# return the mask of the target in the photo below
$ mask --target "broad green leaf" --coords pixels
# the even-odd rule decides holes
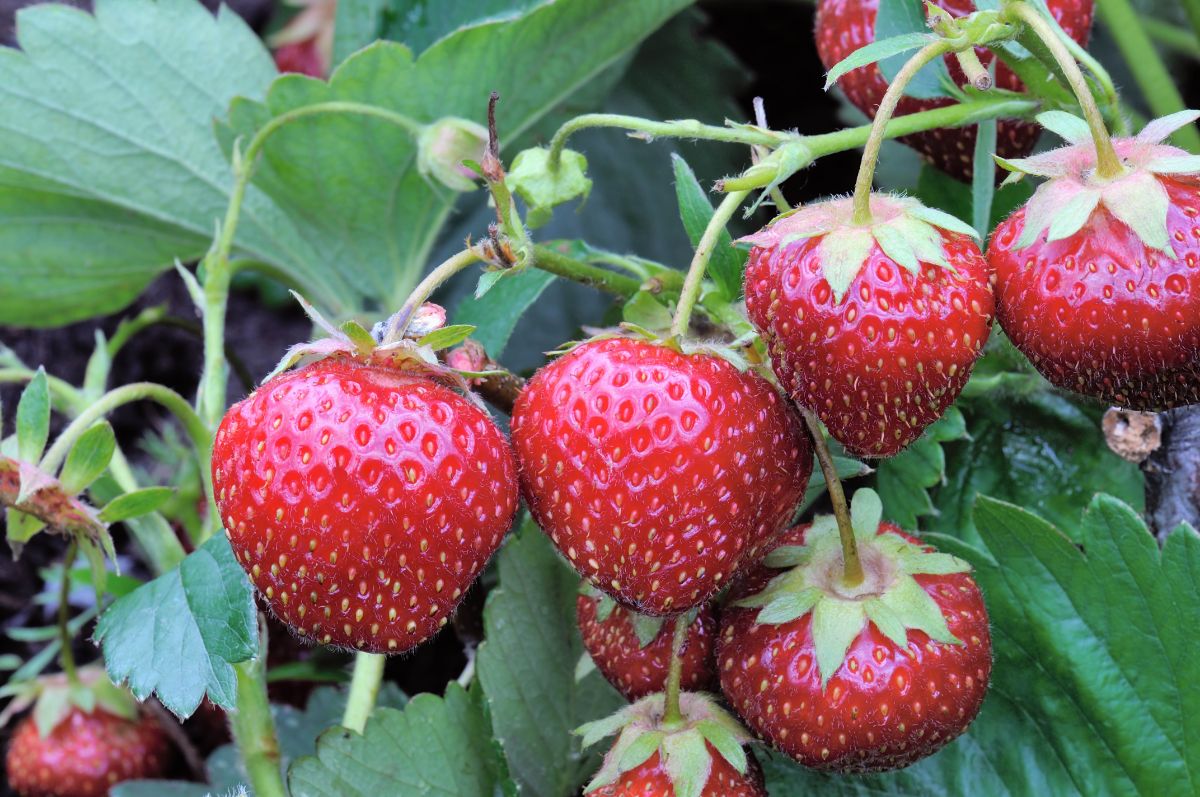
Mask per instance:
[[[99,619],[94,638],[101,643],[108,673],[115,683],[127,681],[132,692],[141,700],[153,693],[178,717],[190,716],[205,695],[220,707],[234,706],[236,679],[233,664],[248,660],[258,652],[256,611],[249,581],[236,560],[225,536],[219,534],[189,556],[175,569],[146,584],[113,604]]]
[[[20,397],[16,414],[17,455],[20,460],[30,463],[35,463],[40,459],[48,438],[51,404],[47,378],[43,367],[39,367],[37,373],[27,384]]]
[[[380,38],[401,42],[419,54],[435,42],[462,27],[488,20],[503,20],[550,2],[550,0],[459,0],[431,3],[426,0],[339,0],[335,27],[335,58],[340,62],[352,52]]]
[[[528,797],[555,797],[573,793],[598,767],[601,751],[581,752],[579,739],[571,732],[586,721],[608,715],[623,703],[607,683],[593,675],[576,684],[570,666],[583,652],[574,617],[578,578],[558,557],[546,536],[528,519],[515,537],[511,537],[498,557],[500,588],[489,595],[484,615],[485,640],[478,650],[477,673],[491,708],[494,730],[507,758],[511,774]]]
[[[90,428],[81,435],[69,452],[59,477],[60,482],[67,493],[76,494],[82,491],[103,474],[107,468],[116,447],[115,435],[110,424],[105,420]]]
[[[16,28],[21,49],[0,49],[0,285],[0,321],[28,326],[55,325],[119,309],[135,297],[155,275],[171,267],[174,258],[193,259],[205,252],[216,220],[223,216],[231,183],[229,166],[213,138],[211,126],[235,95],[259,96],[276,72],[259,38],[228,8],[215,17],[195,0],[99,0],[94,16],[63,5],[39,5],[20,11]],[[322,267],[290,222],[251,191],[238,233],[239,251],[265,262],[285,264],[312,279]]]
[[[684,227],[693,246],[698,244],[713,214],[713,208],[707,193],[696,178],[691,168],[681,156],[673,154],[676,197]],[[724,230],[719,236],[708,265],[708,273],[727,299],[733,300],[741,295],[743,273],[748,255],[746,251],[733,247],[731,235]]]
[[[163,487],[147,487],[120,495],[113,499],[101,509],[100,516],[101,520],[109,523],[113,523],[126,520],[144,515],[154,511],[170,498],[174,492],[173,488]]]
[[[533,304],[554,279],[554,275],[532,268],[518,274],[513,275],[501,281],[482,297],[467,296],[462,299],[453,313],[455,322],[474,325],[476,328],[471,337],[481,345],[493,359],[501,356],[522,313]]]
[[[946,470],[942,442],[964,439],[967,433],[964,419],[958,408],[950,407],[942,418],[927,429],[923,436],[899,454],[878,463],[876,487],[883,501],[884,516],[909,531],[915,531],[920,525],[919,518],[935,511],[927,490],[943,483]]]
[[[361,103],[409,117],[422,125],[450,115],[483,123],[491,90],[500,92],[497,119],[502,142],[513,141],[565,98],[583,87],[686,4],[687,0],[571,0],[542,4],[504,21],[478,22],[461,27],[414,58],[409,48],[390,42],[375,43],[344,61],[327,84],[297,76],[286,76],[273,83],[265,102],[237,99],[217,133],[228,152],[237,136],[247,141],[270,120],[300,108],[330,101]],[[319,240],[331,290],[307,291],[336,313],[372,302],[396,309],[421,275],[432,247],[457,197],[453,192],[428,184],[416,171],[413,132],[378,118],[328,114],[308,116],[283,127],[267,141],[254,181],[294,217],[304,219],[306,234]],[[312,168],[314,153],[321,154],[321,168]]]
[[[926,21],[924,0],[879,0],[875,23],[875,39],[879,41],[916,33],[930,34]],[[905,96],[928,99],[947,96],[947,87],[953,85],[943,59],[936,59],[917,73],[905,89]],[[910,57],[902,52],[879,61],[878,68],[889,84]]]
[[[495,746],[482,699],[451,682],[444,698],[429,694],[416,695],[403,710],[376,708],[362,735],[334,726],[319,738],[315,756],[300,758],[290,769],[288,782],[292,797],[379,797],[383,795],[452,795],[456,797],[492,797],[500,792],[504,779],[504,763]]]

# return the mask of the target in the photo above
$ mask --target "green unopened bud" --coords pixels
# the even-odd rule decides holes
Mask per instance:
[[[481,162],[487,147],[488,133],[485,127],[475,122],[457,117],[446,117],[436,121],[424,128],[418,142],[418,170],[425,177],[434,179],[452,190],[465,192],[477,188],[477,175],[472,169],[464,165],[464,161]]]

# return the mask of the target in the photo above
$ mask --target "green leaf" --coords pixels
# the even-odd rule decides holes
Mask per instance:
[[[978,235],[980,230],[974,227],[975,215],[973,186],[968,186],[937,168],[926,164],[921,167],[915,195],[928,206],[939,208],[970,224]],[[987,228],[989,232],[1013,211],[1028,200],[1034,189],[1026,182],[1013,185],[1006,185],[995,190]],[[994,171],[983,170],[990,175]]]
[[[832,67],[827,73],[824,87],[827,91],[841,76],[851,71],[887,58],[909,52],[933,41],[937,38],[927,31],[923,32],[911,32],[876,40],[858,49]]]
[[[920,524],[919,518],[935,511],[927,489],[940,485],[945,477],[945,455],[941,443],[962,439],[967,435],[964,417],[956,407],[950,407],[941,419],[929,427],[921,438],[895,457],[882,460],[878,463],[876,486],[883,502],[885,516],[906,530],[916,530]]]
[[[831,597],[827,597],[817,602],[813,611],[812,628],[813,644],[823,688],[841,666],[849,646],[862,630],[865,622],[864,605],[858,601],[846,601]]]
[[[473,339],[480,344],[491,357],[496,358],[501,356],[521,315],[537,300],[554,279],[553,275],[541,270],[530,268],[523,272],[509,276],[482,297],[466,296],[461,300],[453,314],[454,319],[459,322],[474,325]]]
[[[639,291],[624,305],[622,313],[623,320],[649,330],[665,330],[670,328],[672,321],[672,315],[669,309],[657,300],[647,291]]]
[[[770,600],[762,609],[755,618],[757,624],[773,625],[787,623],[799,618],[811,611],[824,594],[818,588],[810,588],[799,591],[785,591]]]
[[[61,5],[40,5],[20,11],[16,28],[21,49],[0,49],[0,220],[0,321],[32,327],[54,325],[119,310],[174,261],[196,259],[206,251],[215,220],[223,216],[230,187],[229,166],[213,138],[211,124],[235,95],[258,96],[276,72],[269,55],[254,32],[228,8],[215,16],[197,2],[184,1],[99,0],[95,16]],[[290,254],[306,257],[307,277],[321,268],[295,227],[256,192],[251,192],[237,237],[241,250],[264,262],[286,263]]]
[[[707,194],[695,176],[691,168],[681,156],[672,153],[676,195],[683,224],[693,248],[698,244],[714,212]],[[731,235],[726,231],[721,231],[708,265],[708,272],[726,299],[733,300],[741,295],[743,274],[748,256],[748,252],[733,247]]]
[[[747,755],[741,741],[736,734],[723,724],[707,718],[698,723],[696,727],[708,743],[737,771],[744,774],[748,765]]]
[[[991,119],[978,122],[973,162],[971,214],[972,224],[980,241],[986,241],[991,228],[992,213],[995,196],[995,165],[992,159],[997,147],[997,120]]]
[[[416,695],[402,711],[388,708],[376,708],[362,735],[335,726],[319,737],[315,756],[301,758],[291,766],[288,777],[290,792],[298,797],[377,797],[381,795],[442,794],[457,797],[494,797],[504,781],[504,765],[492,740],[486,713],[478,694],[469,694],[456,683],[449,684],[444,698],[429,694]]]
[[[869,488],[859,488],[853,495],[851,501],[851,517],[853,529],[855,536],[860,538],[871,539],[877,535],[883,512],[883,507],[879,494]]]
[[[877,41],[918,33],[929,35],[923,0],[879,0],[875,23],[875,37]],[[906,88],[905,96],[926,99],[947,97],[947,87],[953,85],[944,61],[940,57],[919,71]],[[887,82],[891,82],[907,60],[902,53],[879,61],[879,70]]]
[[[576,661],[583,650],[574,619],[578,578],[557,556],[547,537],[527,518],[517,535],[509,539],[498,558],[500,588],[489,595],[484,614],[485,640],[478,650],[477,673],[486,693],[496,735],[506,755],[512,776],[529,797],[553,797],[573,793],[597,769],[599,753],[581,753],[580,740],[570,732],[587,720],[607,715],[623,703],[603,679],[593,677],[576,684],[568,663]]]
[[[45,737],[65,718],[71,707],[71,692],[65,687],[51,687],[44,690],[39,697],[34,708],[33,716],[39,735]]]
[[[78,494],[103,474],[107,468],[116,447],[115,435],[110,424],[106,421],[102,421],[88,429],[81,435],[69,452],[59,477],[64,490],[71,494]]]
[[[1086,121],[1075,115],[1059,110],[1052,110],[1041,113],[1037,117],[1038,123],[1070,144],[1078,144],[1091,141],[1091,133]]]
[[[641,648],[644,648],[656,639],[663,627],[664,618],[644,615],[634,612],[627,612]]]
[[[664,767],[672,784],[675,797],[701,797],[705,785],[711,770],[711,758],[702,735],[695,731],[669,734],[663,742]]]
[[[879,600],[892,613],[903,620],[906,627],[922,631],[935,640],[946,643],[959,643],[958,639],[951,634],[947,627],[945,618],[939,606],[929,594],[911,577],[902,576]]]
[[[872,468],[864,462],[834,453],[833,461],[838,477],[843,481],[868,475],[873,472]],[[802,513],[808,509],[826,493],[826,486],[823,473],[819,467],[814,467],[802,501],[798,511]],[[828,438],[827,442],[832,446],[837,446],[836,441]],[[881,460],[882,463],[889,460]]]
[[[180,718],[191,714],[206,694],[217,705],[231,709],[235,702],[236,676],[232,665],[249,659],[257,653],[257,615],[248,579],[237,562],[225,536],[220,534],[185,558],[177,568],[148,583],[118,601],[101,616],[94,636],[102,645],[108,673],[116,684],[127,680],[134,695],[142,700],[154,692],[163,704]]]
[[[835,303],[840,303],[854,278],[860,270],[875,242],[873,236],[865,229],[844,227],[835,229],[826,235],[819,244],[820,256],[824,275],[833,292]]]
[[[51,405],[47,379],[44,368],[39,367],[35,375],[26,386],[21,395],[16,414],[16,432],[18,444],[18,458],[24,462],[35,463],[40,459],[48,438]]]
[[[440,350],[450,348],[464,341],[476,331],[476,327],[468,324],[456,324],[440,328],[422,337],[419,342],[420,345],[429,346],[435,350]]]
[[[173,495],[175,489],[167,487],[146,487],[120,495],[113,499],[101,509],[99,519],[110,524],[145,515],[156,510]]]
[[[461,28],[488,20],[500,20],[524,13],[537,6],[548,4],[548,0],[460,0],[430,3],[413,0],[339,0],[335,27],[335,59],[340,62],[355,51],[377,39],[386,39],[403,43],[419,54],[435,42]]]

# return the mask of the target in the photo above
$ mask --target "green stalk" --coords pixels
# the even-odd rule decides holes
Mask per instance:
[[[873,187],[873,179],[880,149],[884,140],[886,128],[908,84],[921,68],[944,55],[952,49],[945,41],[938,39],[924,46],[911,57],[893,79],[880,103],[875,115],[861,161],[854,192],[852,223],[867,227],[871,222],[870,198]]]
[[[667,725],[680,722],[682,718],[680,707],[680,700],[683,650],[686,640],[688,629],[687,614],[680,614],[675,619],[672,646],[672,651],[667,680],[665,687],[665,696],[663,724]]]
[[[687,333],[691,314],[700,294],[709,261],[721,234],[733,215],[749,195],[749,190],[729,192],[714,212],[698,243],[686,276],[677,306],[671,329],[672,336],[677,339],[682,339]]]
[[[561,161],[561,155],[567,140],[571,135],[584,129],[601,127],[626,129],[642,133],[652,138],[657,137],[687,138],[741,144],[774,147],[786,140],[787,135],[748,127],[732,127],[708,125],[695,120],[652,121],[638,117],[615,114],[587,114],[573,118],[562,125],[554,135],[550,142],[549,165],[551,171],[556,171]]]
[[[565,255],[548,246],[536,244],[533,248],[533,266],[558,276],[578,282],[621,297],[631,297],[641,290],[642,282],[637,279],[588,264]]]
[[[1127,0],[1099,0],[1098,9],[1101,19],[1115,40],[1154,116],[1159,117],[1183,110],[1187,107],[1167,68],[1143,27],[1138,13]],[[1175,143],[1193,153],[1200,153],[1200,134],[1195,125],[1189,125],[1175,132],[1171,137]],[[1196,0],[1192,0],[1189,5],[1200,5]]]
[[[72,537],[65,556],[62,571],[57,618],[61,646],[59,656],[62,669],[71,686],[79,686],[80,682],[78,676],[72,647],[73,639],[69,624],[69,609],[68,602],[70,590],[70,569],[74,562],[78,549],[78,540]]]
[[[1200,59],[1200,43],[1195,34],[1170,23],[1152,17],[1145,17],[1140,20],[1149,37],[1166,48],[1195,59]],[[1195,4],[1200,9],[1200,0],[1196,0]]]
[[[236,710],[230,713],[231,730],[251,785],[256,797],[286,797],[280,766],[281,760],[274,721],[267,696],[265,673],[265,628],[260,653],[256,659],[234,665],[237,676]]]
[[[353,675],[342,725],[347,728],[361,734],[364,730],[368,719],[374,708],[381,685],[387,656],[363,652],[358,652],[355,659]]]
[[[864,574],[853,529],[851,515],[842,484],[818,418],[812,411],[804,407],[799,407],[813,439],[815,452],[824,477],[838,527],[844,562],[843,580],[846,585],[852,587],[862,583]]]
[[[1200,0],[1182,0],[1182,4],[1188,18],[1194,29],[1196,38],[1200,40]]]
[[[481,260],[479,253],[473,248],[467,248],[452,256],[431,271],[414,289],[398,312],[393,315],[391,323],[383,339],[383,343],[391,343],[402,339],[415,313],[429,298],[438,287],[459,272]]]

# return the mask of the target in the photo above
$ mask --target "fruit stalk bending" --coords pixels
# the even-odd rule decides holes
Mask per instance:
[[[937,40],[926,45],[916,52],[896,75],[890,84],[876,112],[864,150],[855,186],[853,224],[868,226],[871,222],[870,199],[876,165],[887,127],[908,83],[927,64],[943,56],[953,48],[944,40]]]
[[[1113,146],[1102,116],[1084,76],[1073,56],[1047,21],[1038,11],[1024,2],[1019,1],[1008,4],[1005,8],[1005,13],[1028,27],[1048,49],[1065,75],[1089,126],[1097,153],[1096,175],[1103,179],[1112,178],[1121,174],[1124,170]]]
[[[286,797],[280,769],[280,753],[274,721],[270,711],[265,682],[265,628],[260,653],[257,659],[239,663],[234,665],[237,676],[236,710],[230,714],[231,729],[251,785],[257,797]]]
[[[720,235],[733,215],[749,194],[748,190],[729,192],[715,211],[698,243],[685,280],[676,309],[671,331],[673,337],[681,338],[686,334],[691,314],[700,293],[707,267]]]
[[[414,289],[398,312],[393,315],[383,339],[382,344],[392,343],[402,339],[408,326],[416,312],[442,284],[461,271],[481,260],[480,254],[471,246],[452,256],[429,272]]]
[[[800,410],[812,435],[815,452],[827,486],[838,528],[843,554],[843,581],[848,586],[856,586],[864,581],[864,574],[856,543],[850,512],[842,485],[818,419],[810,409],[800,406]]]
[[[677,616],[674,621],[674,629],[672,643],[672,653],[665,690],[665,705],[663,719],[664,724],[674,723],[683,720],[680,708],[680,693],[683,662],[683,649],[686,643],[689,624],[686,612]]]
[[[365,730],[367,720],[372,712],[381,686],[386,659],[385,655],[358,651],[356,655],[351,685],[342,725],[348,729],[361,733]]]

